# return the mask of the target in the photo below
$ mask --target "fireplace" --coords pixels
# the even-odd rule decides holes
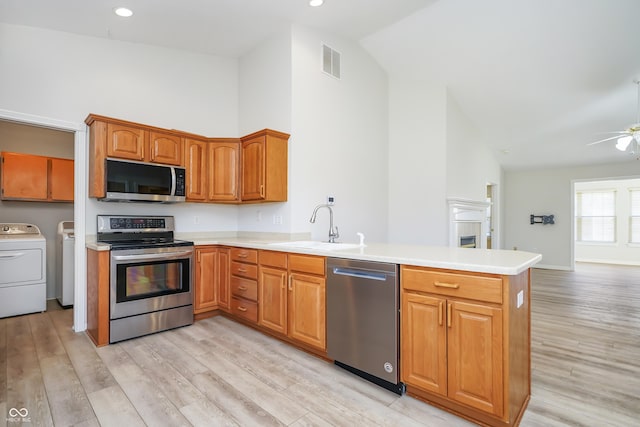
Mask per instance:
[[[489,203],[485,202],[472,201],[459,199],[449,199],[450,233],[450,246],[469,248],[486,248],[486,239],[482,237],[486,235],[486,213]]]

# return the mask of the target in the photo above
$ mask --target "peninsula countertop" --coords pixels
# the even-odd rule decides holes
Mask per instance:
[[[538,263],[543,258],[540,254],[523,251],[509,250],[484,249],[413,245],[369,243],[364,246],[349,245],[345,248],[328,250],[321,247],[299,247],[295,241],[268,239],[270,240],[242,237],[198,237],[177,235],[176,237],[194,241],[195,246],[208,245],[219,245],[295,253],[401,264],[445,269],[506,275],[516,275]]]

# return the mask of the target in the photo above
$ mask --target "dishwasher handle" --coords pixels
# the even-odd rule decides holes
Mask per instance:
[[[386,281],[389,275],[385,273],[376,272],[372,271],[367,271],[345,268],[334,267],[332,271],[334,275],[339,275],[360,278],[374,280],[382,281]]]

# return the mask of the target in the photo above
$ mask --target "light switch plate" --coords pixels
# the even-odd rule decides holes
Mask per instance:
[[[523,305],[524,301],[524,291],[522,290],[518,292],[517,297],[517,308],[519,308]]]

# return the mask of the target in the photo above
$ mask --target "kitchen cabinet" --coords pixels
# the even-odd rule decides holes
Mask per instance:
[[[268,251],[260,251],[259,258],[259,324],[263,327],[284,335],[297,342],[323,352],[326,351],[326,290],[325,257]]]
[[[63,159],[19,153],[3,152],[2,156],[1,187],[3,200],[47,201],[52,202],[74,202],[74,161],[69,159]]]
[[[287,200],[288,150],[287,146],[289,135],[268,129],[267,129],[242,137],[241,200],[245,202],[275,202]]]
[[[470,418],[491,425],[512,425],[517,422],[527,404],[530,393],[530,364],[528,355],[530,350],[528,272],[515,276],[503,276],[478,273],[466,273],[409,266],[401,266],[401,292],[401,379],[406,385],[409,393]]]
[[[239,199],[239,185],[240,147],[239,140],[217,138],[206,141],[190,139],[185,140],[186,153],[187,201],[204,202],[228,202],[237,203]]]
[[[208,146],[208,173],[207,177],[208,193],[208,200],[215,202],[237,202],[239,199],[239,180],[240,158],[240,145],[239,141],[218,139],[210,139]]]
[[[258,276],[257,257],[258,259],[257,250],[241,248],[230,248],[230,291],[231,295],[230,304],[230,312],[235,316],[253,324],[258,324],[258,287],[257,282]]]
[[[105,198],[105,158],[115,158],[134,161],[139,161],[180,166],[184,166],[184,139],[188,134],[106,117],[91,114],[84,121],[89,127],[89,197]]]
[[[109,344],[110,328],[110,287],[109,283],[110,255],[110,251],[99,251],[86,249],[87,259],[87,334],[97,347]]]
[[[230,274],[230,252],[228,248],[215,246],[198,246],[195,250],[195,270],[194,287],[193,291],[194,295],[194,314],[197,320],[211,316],[218,308],[228,312],[230,300],[230,288],[229,284]]]

